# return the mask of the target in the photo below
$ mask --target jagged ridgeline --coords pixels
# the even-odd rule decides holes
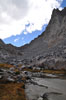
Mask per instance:
[[[21,47],[14,47],[14,46],[10,44],[5,44],[1,39],[0,42],[0,63],[7,63],[16,65],[16,64],[20,65],[18,64],[24,64],[28,65],[44,67],[46,70],[46,68],[49,69],[47,68],[52,69],[50,68],[57,69],[66,69],[66,8],[65,8],[61,11],[57,10],[59,9],[54,9],[52,13],[52,15],[48,25],[46,29],[42,34],[32,41],[31,42],[30,44],[25,45]]]

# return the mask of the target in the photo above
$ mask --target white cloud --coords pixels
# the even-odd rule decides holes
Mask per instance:
[[[18,38],[17,38],[13,41],[16,42],[20,39]]]
[[[27,31],[25,31],[24,33],[26,36],[27,32]]]
[[[60,11],[64,9],[62,8],[61,6],[59,9]]]
[[[54,8],[58,8],[63,9],[60,6],[63,0],[4,0],[4,3],[3,0],[0,0],[0,38],[2,38],[3,39],[8,37],[12,35],[16,35],[19,34],[26,29],[26,32],[25,30],[24,34],[28,34],[26,33],[28,32],[32,33],[30,32],[37,30],[41,30],[43,25],[48,23],[51,17],[52,11]],[[30,24],[29,23],[31,24],[27,27],[26,28],[26,24]]]

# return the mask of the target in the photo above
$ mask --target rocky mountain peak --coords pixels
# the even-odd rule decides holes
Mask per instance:
[[[58,8],[53,10],[52,15],[54,17],[56,15],[66,16],[66,7],[60,11]]]
[[[54,9],[52,13],[51,18],[47,27],[45,31],[46,32],[43,32],[44,39],[47,39],[47,41],[50,40],[48,41],[54,40],[59,40],[59,38],[63,39],[61,38],[66,38],[66,26],[65,28],[66,24],[66,7],[61,11],[58,9]],[[56,42],[57,42],[58,41],[56,41]]]
[[[66,16],[66,6],[61,12],[62,17],[63,16]]]
[[[6,45],[1,47],[0,52],[0,58],[1,58],[5,58],[6,60],[5,61],[7,62],[17,64],[15,63],[20,64],[26,64],[26,66],[32,64],[32,66],[34,65],[38,66],[42,64],[42,66],[49,68],[51,68],[52,65],[53,68],[57,68],[59,69],[63,68],[66,69],[66,7],[61,11],[58,9],[54,9],[52,13],[51,20],[50,18],[49,24],[48,24],[46,29],[42,34],[32,41],[31,42],[31,43],[21,47],[17,48],[13,46],[10,44]],[[4,44],[4,43],[1,39],[0,41],[0,45]],[[1,63],[2,62],[4,61],[1,59]]]

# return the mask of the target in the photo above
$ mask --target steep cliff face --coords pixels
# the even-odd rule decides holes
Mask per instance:
[[[54,9],[52,14],[51,19],[47,28],[45,32],[47,33],[45,34],[44,38],[50,41],[53,40],[66,38],[66,26],[65,28],[66,22],[66,8],[64,9],[61,11],[60,12],[57,8],[56,10]],[[47,35],[48,35],[48,36],[47,37]],[[45,36],[46,36],[46,37],[45,38]]]
[[[50,51],[50,49],[53,50],[51,49],[58,46],[58,48],[61,44],[63,47],[63,42],[65,45],[66,37],[66,8],[65,8],[61,11],[57,10],[59,9],[54,9],[52,14],[51,19],[45,31],[46,32],[41,33],[43,34],[41,35],[30,43],[31,44],[27,45],[24,51],[26,53],[23,55],[28,55],[30,57],[40,55],[44,55],[45,53]]]
[[[45,31],[37,38],[32,41],[31,42],[31,43],[24,46],[18,48],[11,45],[7,45],[2,42],[2,40],[0,40],[0,44],[2,48],[2,50],[0,47],[0,54],[1,54],[0,56],[3,55],[2,57],[3,59],[4,53],[2,51],[3,49],[6,55],[7,52],[7,56],[4,58],[16,59],[21,61],[21,63],[23,63],[22,61],[26,60],[25,59],[29,60],[29,65],[31,60],[31,64],[34,65],[32,64],[37,65],[39,65],[44,64],[41,66],[45,66],[43,67],[47,66],[47,68],[51,68],[51,67],[60,69],[61,68],[66,68],[66,62],[65,64],[66,60],[66,8],[65,8],[61,11],[57,10],[59,9],[54,9],[52,13],[51,19]]]

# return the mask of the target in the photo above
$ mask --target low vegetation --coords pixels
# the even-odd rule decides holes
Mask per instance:
[[[23,71],[27,71],[34,72],[42,72],[50,74],[66,74],[66,70],[62,69],[63,70],[50,70],[46,69],[48,70],[44,69],[40,70],[36,69],[35,70],[27,68],[26,68],[24,69],[23,70]]]
[[[25,71],[34,72],[40,72],[41,70],[36,69],[34,70],[29,68],[25,68],[21,71]]]
[[[43,70],[44,73],[53,74],[66,74],[66,70]]]
[[[9,84],[0,84],[0,100],[26,100],[25,95],[24,87],[25,87],[24,83],[9,83],[11,84],[7,83]]]
[[[0,63],[0,68],[8,68],[15,67],[15,66],[8,64],[6,64],[2,63],[1,65]]]

